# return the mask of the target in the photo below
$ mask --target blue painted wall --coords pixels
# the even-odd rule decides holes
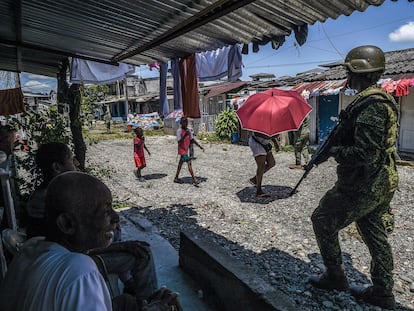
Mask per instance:
[[[325,96],[318,96],[318,132],[319,144],[322,144],[327,137],[331,131],[336,125],[338,123],[339,99],[339,95],[329,95]]]

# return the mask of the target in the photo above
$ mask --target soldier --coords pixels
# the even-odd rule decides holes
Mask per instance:
[[[111,125],[111,116],[109,111],[105,114],[104,119],[106,126],[107,133],[110,133]]]
[[[326,193],[311,217],[316,238],[326,269],[323,274],[310,277],[310,283],[315,287],[327,290],[347,290],[349,286],[343,269],[340,245],[338,239],[338,231],[355,222],[359,232],[368,248],[371,256],[371,277],[373,285],[366,287],[351,287],[351,293],[359,300],[388,309],[395,309],[395,300],[392,291],[394,283],[393,278],[393,255],[387,236],[393,229],[393,217],[390,204],[398,184],[398,177],[395,160],[398,123],[398,107],[392,96],[376,86],[376,83],[385,69],[385,58],[382,50],[374,46],[361,46],[351,50],[346,57],[344,65],[347,71],[348,87],[360,91],[353,102],[341,113],[336,135],[332,138],[333,144],[329,151],[329,156],[333,156],[338,163],[337,173],[338,179],[334,187]]]
[[[303,121],[301,125],[298,130],[294,132],[294,148],[295,160],[295,164],[289,166],[290,169],[303,169],[302,162],[302,155],[304,160],[304,166],[309,162],[309,139],[310,135],[309,122],[309,115]]]

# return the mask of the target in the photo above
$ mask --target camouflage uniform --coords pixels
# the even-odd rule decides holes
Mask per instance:
[[[303,122],[297,131],[294,132],[294,149],[296,165],[301,165],[301,160],[302,154],[306,165],[309,161],[309,139],[310,135],[309,122],[309,116],[307,116],[303,121]]]
[[[355,221],[359,231],[372,256],[371,269],[372,283],[391,290],[393,286],[393,260],[392,251],[387,239],[387,234],[393,230],[393,219],[390,206],[390,202],[398,185],[398,175],[395,162],[398,121],[398,108],[393,98],[382,90],[374,87],[370,87],[360,93],[357,97],[341,114],[338,132],[338,139],[329,152],[338,163],[337,171],[338,179],[334,187],[325,194],[312,216],[313,227],[322,256],[326,265],[342,265],[341,251],[338,239],[338,232]],[[367,101],[371,101],[364,108],[360,107]]]

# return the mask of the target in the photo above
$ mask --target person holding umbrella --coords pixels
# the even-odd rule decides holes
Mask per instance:
[[[249,179],[250,183],[256,186],[256,197],[269,197],[270,195],[263,192],[262,187],[262,181],[264,173],[268,171],[275,166],[275,160],[272,151],[272,147],[271,140],[274,144],[275,150],[278,151],[280,147],[279,136],[277,135],[270,137],[264,134],[257,132],[253,132],[249,139],[249,145],[251,149],[256,162],[257,167],[255,176]]]
[[[278,134],[284,132],[292,130],[297,130],[306,116],[308,115],[312,108],[297,91],[283,90],[273,88],[268,90],[251,95],[245,102],[236,112],[238,118],[243,129],[252,131],[253,133],[249,139],[249,145],[255,158],[257,166],[256,176],[249,180],[252,184],[256,185],[256,196],[261,197],[270,196],[263,192],[261,187],[263,175],[276,164],[271,150],[272,148],[271,141],[273,141],[276,150],[279,150],[280,146]]]

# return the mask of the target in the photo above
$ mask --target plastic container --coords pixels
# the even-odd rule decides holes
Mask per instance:
[[[232,143],[238,143],[239,141],[239,137],[238,132],[233,132],[232,137]]]

